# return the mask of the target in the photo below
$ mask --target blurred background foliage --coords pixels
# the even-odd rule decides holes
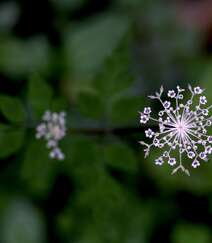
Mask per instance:
[[[191,177],[179,174],[171,176],[169,166],[157,167],[152,163],[158,152],[153,152],[149,158],[143,159],[143,151],[138,143],[144,136],[139,124],[138,111],[145,105],[151,104],[157,111],[158,107],[152,104],[145,97],[163,84],[166,89],[173,88],[178,84],[184,86],[198,84],[205,88],[210,104],[212,100],[212,4],[210,0],[197,1],[187,0],[158,1],[148,0],[31,0],[2,0],[0,4],[0,186],[0,242],[5,243],[144,243],[212,243],[212,179],[212,163],[206,163],[196,170],[192,170],[187,162],[187,166],[191,171]],[[50,160],[44,142],[35,140],[35,128],[43,113],[48,109],[55,111],[65,110],[68,114],[67,120],[69,131],[61,146],[66,155],[65,161],[61,162]]]

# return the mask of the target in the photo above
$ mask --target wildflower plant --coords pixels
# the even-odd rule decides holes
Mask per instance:
[[[163,109],[158,114],[158,119],[151,116],[152,111],[150,107],[145,107],[143,111],[140,114],[140,124],[146,124],[149,120],[157,123],[159,127],[159,131],[154,131],[150,128],[145,131],[145,134],[147,138],[151,139],[151,143],[147,143],[143,141],[139,143],[145,146],[144,152],[146,157],[150,154],[150,150],[155,147],[164,150],[160,157],[155,159],[155,164],[160,166],[167,162],[171,167],[175,167],[172,172],[173,175],[175,173],[180,169],[188,175],[190,175],[189,170],[184,167],[183,162],[183,158],[188,158],[192,160],[191,165],[194,169],[200,166],[200,161],[208,161],[208,157],[212,152],[212,136],[208,134],[208,129],[212,124],[212,116],[209,115],[211,107],[207,105],[207,99],[203,94],[204,90],[199,87],[192,88],[191,85],[188,85],[188,90],[190,94],[190,98],[185,101],[184,95],[185,89],[181,89],[178,85],[176,90],[169,90],[167,94],[169,99],[163,100],[164,92],[163,86],[161,87],[159,92],[157,92],[153,95],[149,96],[150,99],[155,99],[159,101]],[[179,156],[175,156],[175,151],[178,151]]]
[[[64,160],[65,156],[59,147],[59,141],[63,139],[65,137],[66,133],[66,114],[65,112],[55,113],[48,111],[46,111],[43,116],[42,121],[37,127],[36,130],[36,138],[39,139],[44,138],[47,142],[47,146],[50,150],[49,156],[53,159]]]

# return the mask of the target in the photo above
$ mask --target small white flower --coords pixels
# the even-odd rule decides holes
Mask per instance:
[[[188,154],[188,158],[193,159],[195,157],[195,153],[193,151],[189,151]]]
[[[45,123],[40,123],[42,124],[38,125],[37,129],[36,138],[39,139],[45,136],[46,132],[47,132],[47,128]]]
[[[155,164],[161,166],[164,162],[162,158],[161,157],[155,160]]]
[[[66,133],[66,113],[62,112],[58,113],[53,113],[49,111],[46,111],[42,119],[42,123],[37,126],[36,131],[36,138],[39,139],[44,138],[47,142],[47,148],[51,149],[49,154],[50,158],[58,159],[59,160],[63,160],[65,156],[64,155],[58,146],[59,141],[61,140],[65,137]]]
[[[167,158],[168,156],[169,158],[169,154],[168,151],[166,151],[163,153],[163,157]]]
[[[167,101],[166,100],[163,104],[164,108],[167,109],[171,106],[171,102]]]
[[[147,123],[149,119],[149,117],[148,116],[141,113],[140,119],[140,123],[143,124]]]
[[[212,121],[209,120],[206,122],[206,126],[210,127],[212,125]]]
[[[198,160],[194,160],[192,163],[192,167],[195,168],[199,167],[200,165],[199,161]]]
[[[197,94],[201,94],[203,91],[199,86],[194,88],[194,93]]]
[[[160,143],[159,139],[155,138],[153,142],[154,146],[157,147],[158,147]]]
[[[149,129],[145,131],[146,137],[148,138],[152,138],[153,137],[155,133],[150,129]]]
[[[207,140],[211,145],[212,142],[212,136],[209,136]]]
[[[50,111],[46,111],[43,116],[43,121],[47,121],[47,122],[51,120],[52,119],[52,115]]]
[[[61,148],[54,148],[50,153],[50,157],[53,159],[64,160],[65,156],[60,149]]]
[[[168,164],[172,166],[174,166],[176,163],[176,159],[175,158],[171,158],[168,160]]]
[[[174,90],[169,90],[168,93],[168,97],[173,98],[175,98],[176,94]]]
[[[57,142],[54,140],[49,140],[47,144],[47,148],[53,148],[57,147]]]
[[[202,112],[202,113],[204,116],[208,116],[209,112],[208,109],[204,109]],[[203,117],[203,119],[204,119],[204,118]]]
[[[144,110],[144,114],[149,115],[151,112],[151,108],[149,107],[145,107]]]
[[[201,96],[200,99],[200,104],[204,105],[207,104],[207,100],[205,96]]]
[[[187,103],[188,107],[187,105],[187,109],[189,109],[189,106],[192,105],[193,101],[192,100],[188,100]]]
[[[182,94],[179,94],[178,97],[178,99],[182,100],[184,97]]]
[[[161,111],[157,114],[161,117],[162,117],[164,115],[164,111]],[[163,118],[159,118],[161,119]]]
[[[210,155],[212,152],[212,147],[210,145],[206,147],[205,152],[206,153]]]
[[[203,160],[207,160],[207,154],[205,152],[201,152],[199,155],[199,157]]]

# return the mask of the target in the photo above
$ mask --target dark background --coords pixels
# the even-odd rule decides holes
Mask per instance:
[[[210,162],[203,164],[196,170],[192,169],[189,160],[186,165],[191,173],[190,178],[181,173],[171,176],[171,169],[166,166],[158,167],[154,165],[155,151],[149,158],[144,159],[143,149],[137,142],[144,138],[144,129],[140,127],[138,111],[151,104],[156,111],[159,107],[147,100],[147,95],[156,92],[162,83],[166,89],[175,88],[177,84],[187,87],[188,83],[206,88],[207,100],[212,102],[212,4],[210,0],[196,1],[110,0],[60,0],[14,1],[0,1],[0,188],[0,243],[39,243],[46,242],[63,243],[154,243],[158,242],[171,243],[212,243],[211,227],[212,223],[212,167]],[[48,152],[44,142],[35,140],[35,129],[43,113],[48,109],[55,111],[67,110],[67,136],[60,144],[67,158],[61,162],[49,159]],[[24,110],[24,118],[19,119],[18,105]],[[6,95],[11,101],[5,104],[2,100]]]

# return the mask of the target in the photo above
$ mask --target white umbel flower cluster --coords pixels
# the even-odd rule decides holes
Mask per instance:
[[[142,141],[139,143],[145,146],[144,152],[146,157],[149,155],[151,148],[155,147],[164,150],[161,156],[155,160],[155,165],[162,165],[166,162],[171,166],[176,166],[173,170],[172,175],[180,169],[188,175],[190,175],[189,170],[184,167],[182,161],[183,157],[186,157],[192,160],[191,165],[194,169],[200,166],[200,161],[208,161],[208,157],[212,152],[212,136],[208,134],[208,129],[212,124],[212,118],[209,114],[212,107],[207,105],[207,99],[203,94],[204,90],[199,87],[192,88],[189,84],[188,89],[191,95],[189,99],[184,102],[184,92],[186,91],[178,86],[176,90],[169,90],[167,94],[170,100],[162,100],[162,98],[164,91],[163,87],[160,88],[160,92],[156,92],[155,95],[149,96],[150,99],[156,99],[161,103],[162,109],[158,114],[158,118],[153,118],[151,115],[151,107],[145,107],[142,113],[140,111],[140,123],[145,124],[150,120],[157,123],[159,127],[159,131],[154,131],[150,128],[145,131],[145,136],[153,141],[149,144]],[[175,157],[174,151],[178,151],[179,156]]]
[[[42,121],[37,127],[36,130],[36,138],[39,139],[44,138],[47,142],[47,146],[50,150],[50,152],[49,156],[53,159],[64,160],[65,156],[59,147],[59,141],[65,137],[66,133],[66,113],[64,112],[57,113],[55,112],[46,111],[43,116]]]

